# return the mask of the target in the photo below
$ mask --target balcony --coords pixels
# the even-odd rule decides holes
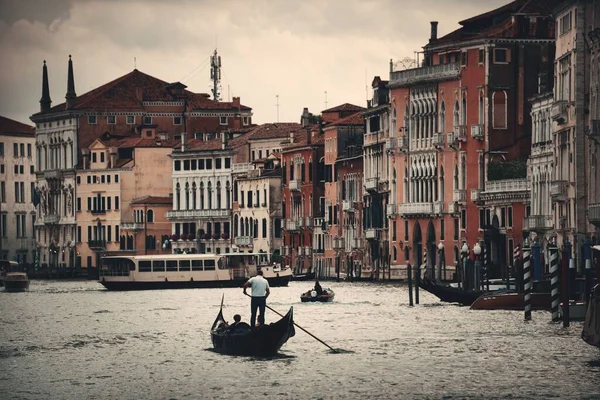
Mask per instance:
[[[354,202],[349,200],[343,200],[342,203],[342,211],[347,212],[354,212]]]
[[[286,227],[286,231],[297,231],[300,229],[301,225],[298,219],[287,219],[285,229]]]
[[[231,212],[227,209],[223,210],[211,209],[213,210],[172,210],[166,212],[166,218],[173,221],[180,220],[188,220],[202,218],[226,218],[230,216]]]
[[[445,134],[443,133],[435,133],[433,139],[433,146],[439,149],[443,149],[445,144]]]
[[[313,226],[313,221],[312,217],[308,216],[304,218],[304,227],[307,228],[312,228]]]
[[[600,120],[590,120],[590,128],[589,133],[590,137],[591,137],[597,140],[600,140]]]
[[[456,125],[458,126],[454,126],[453,135],[454,137],[454,141],[465,142],[467,137],[466,132],[467,128],[466,125]]]
[[[290,190],[293,191],[300,191],[302,186],[302,182],[303,181],[295,179],[297,180],[290,180],[289,185]]]
[[[403,87],[408,87],[417,84],[432,83],[458,79],[460,76],[460,62],[454,62],[456,63],[443,64],[391,72],[389,83],[390,88]]]
[[[379,178],[377,177],[370,177],[365,180],[365,188],[366,190],[371,192],[375,192],[378,190]]]
[[[62,178],[62,171],[60,170],[51,170],[49,171],[45,171],[44,173],[44,177],[47,181],[48,180],[52,179],[59,180]]]
[[[290,246],[282,246],[281,249],[281,255],[286,256],[290,255]]]
[[[252,247],[253,245],[253,237],[251,236],[236,236],[234,240],[235,245],[242,247]]]
[[[60,220],[60,216],[56,214],[49,214],[44,217],[44,223],[47,224],[57,224]]]
[[[479,202],[480,200],[480,196],[481,190],[479,189],[471,189],[471,201],[474,202]]]
[[[455,202],[449,202],[448,205],[448,213],[451,214],[455,214],[459,212],[459,207],[457,203]]]
[[[552,106],[551,111],[551,118],[559,124],[562,124],[568,121],[568,104],[566,100],[560,100],[555,102]]]
[[[510,192],[529,191],[531,188],[531,182],[527,179],[501,179],[503,180],[487,181],[485,184],[485,193],[505,193]]]
[[[92,240],[88,241],[88,247],[93,250],[95,249],[99,249],[102,250],[106,248],[106,241],[104,240]]]
[[[476,125],[471,125],[471,137],[474,139],[479,140],[483,140],[484,136],[484,125],[482,124],[474,124]]]
[[[386,213],[387,217],[395,217],[397,214],[397,205],[395,204],[387,204],[386,209]]]
[[[436,214],[441,215],[443,212],[443,202],[434,202],[433,205],[433,213]]]
[[[456,202],[461,203],[465,203],[466,201],[466,190],[462,189],[455,189],[453,192],[453,201]]]
[[[254,167],[252,163],[236,163],[232,164],[232,173],[234,174],[245,173],[254,169]]]
[[[345,238],[343,237],[333,237],[332,240],[332,248],[337,251],[344,250],[345,248]]]
[[[385,150],[392,151],[396,150],[398,146],[398,142],[397,138],[387,138],[385,141]]]
[[[365,238],[368,240],[373,240],[377,239],[377,229],[375,228],[368,228],[364,230],[365,234]]]
[[[416,215],[433,215],[433,203],[405,203],[398,206],[398,212],[401,216]]]
[[[523,221],[523,230],[538,232],[548,231],[553,229],[553,219],[551,215],[530,215],[532,216],[525,217]]]
[[[352,241],[352,249],[357,250],[362,250],[364,247],[364,242],[362,238],[360,238],[355,237]]]
[[[597,227],[600,227],[600,203],[594,203],[589,205],[588,212],[588,218],[589,222]]]
[[[409,148],[409,141],[407,137],[405,136],[404,136],[397,138],[398,140],[397,147],[398,145],[399,150],[403,152],[407,152]]]
[[[309,257],[311,257],[312,253],[312,248],[307,246],[305,247],[304,248],[304,256]]]
[[[138,231],[144,229],[145,225],[145,223],[141,222],[121,222],[120,227],[121,230]]]
[[[557,180],[555,181],[551,181],[550,188],[550,195],[553,201],[558,202],[563,202],[567,200],[568,194],[568,182],[564,180]]]

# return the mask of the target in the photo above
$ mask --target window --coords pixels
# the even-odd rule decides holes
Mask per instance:
[[[507,227],[512,228],[513,226],[513,209],[510,205],[507,210],[507,223],[508,221]]]
[[[24,174],[24,165],[20,165],[19,168],[19,172],[20,174]]]
[[[112,115],[108,115],[110,116],[107,116],[107,123],[110,124],[116,124],[116,116]]]
[[[96,152],[92,152],[92,162],[95,163],[97,162],[97,154]]]
[[[466,209],[462,209],[461,212],[461,230],[466,230]]]
[[[132,115],[128,115],[126,118],[126,123],[129,124],[135,124],[135,116]]]
[[[81,243],[82,239],[82,233],[81,226],[77,226],[77,239],[76,239],[78,243]]]
[[[206,169],[212,169],[212,159],[206,159]]]
[[[243,117],[243,125],[245,126],[249,125],[249,117]]]
[[[147,216],[146,221],[149,223],[153,223],[154,221],[154,215],[153,210],[148,210],[147,212]]]
[[[1,217],[1,223],[2,237],[5,238],[7,237],[7,214],[2,214]]]
[[[492,117],[494,129],[507,129],[507,96],[506,92],[502,91],[497,91],[492,94],[492,111],[493,117]]]
[[[144,116],[143,119],[143,123],[144,125],[148,125],[152,124],[152,117],[150,116]]]
[[[441,219],[440,222],[440,240],[444,240],[445,238],[445,223],[444,225],[445,220],[443,219]]]
[[[454,240],[459,240],[459,220],[458,218],[454,218]]]
[[[97,123],[97,119],[95,115],[89,115],[88,118],[88,124],[93,125],[95,125]]]
[[[92,209],[92,198],[88,197],[87,200],[87,211],[93,210]]]
[[[146,130],[145,133],[146,137],[152,137],[152,130]]]
[[[100,154],[100,162],[103,162],[101,163],[105,162],[105,154],[106,153],[102,152]],[[104,174],[103,177],[104,179]]]
[[[25,147],[24,143],[22,143],[19,145],[20,149],[20,156],[23,157],[25,156]]]
[[[4,156],[4,143],[2,142],[0,142],[0,156]]]
[[[215,169],[221,169],[222,165],[222,160],[221,158],[217,158],[216,160],[215,158]]]
[[[19,174],[19,167],[18,165],[14,165],[14,174],[16,174],[14,175]]]
[[[220,125],[227,125],[228,123],[228,117],[224,116],[221,116],[220,119]]]
[[[79,196],[77,199],[76,209],[77,211],[81,211],[81,199]]]
[[[112,205],[111,203],[112,199],[109,195],[107,198],[107,210],[111,210],[112,209]]]
[[[506,64],[510,62],[510,53],[508,49],[502,48],[495,48],[493,52],[494,59],[494,63],[497,64]]]
[[[0,183],[0,199],[2,203],[5,203],[6,201],[6,193],[5,182],[3,181],[1,182]]]
[[[35,184],[36,183],[32,182],[30,184],[30,192],[31,200],[32,204],[34,202],[35,190]]]
[[[571,29],[571,18],[572,14],[573,13],[569,12],[568,13],[561,17],[560,20],[560,35],[562,35],[570,31]]]
[[[231,159],[229,158],[225,158],[225,168],[228,169],[231,167]]]
[[[404,233],[405,233],[404,238],[405,241],[408,241],[409,239],[409,221],[407,220],[405,220]]]
[[[20,197],[19,182],[15,182],[14,184],[15,188],[15,201],[16,203],[20,203],[21,202]]]
[[[19,144],[15,143],[13,145],[13,153],[14,157],[18,157],[18,145]]]
[[[119,175],[115,174],[114,180],[116,184],[117,183],[119,182]]]
[[[173,117],[173,125],[181,125],[181,118],[180,116],[177,116]]]
[[[118,210],[119,210],[119,196],[115,196],[115,208],[113,209]]]
[[[32,174],[32,176],[35,172],[34,166],[32,166],[34,165],[30,166],[30,174]]]
[[[485,210],[484,208],[480,208],[479,211],[479,228],[480,230],[484,229],[485,223]]]
[[[262,220],[262,238],[266,238],[267,236],[267,220],[268,219],[264,218]]]
[[[483,64],[485,59],[485,50],[483,49],[479,49],[478,56],[478,62],[479,64]]]
[[[461,66],[466,66],[467,64],[467,53],[466,51],[461,53]]]
[[[154,260],[152,263],[152,270],[155,271],[159,271],[164,272],[165,270],[165,261],[161,260]]]
[[[181,169],[181,161],[179,160],[175,160],[174,163],[174,170],[176,171],[180,171]]]

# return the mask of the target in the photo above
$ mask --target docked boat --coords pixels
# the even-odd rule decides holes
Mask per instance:
[[[22,292],[28,290],[29,286],[29,280],[27,274],[23,272],[9,272],[3,274],[2,279],[4,286],[4,290],[7,292]]]
[[[222,303],[219,313],[211,328],[211,337],[214,349],[218,352],[231,355],[266,357],[275,356],[281,348],[289,339],[295,335],[295,331],[293,319],[293,307],[291,307],[287,314],[277,322],[257,327],[253,329],[246,323],[241,322],[232,326],[227,323],[223,316],[223,305]]]
[[[586,314],[586,316],[581,336],[584,341],[589,344],[600,348],[600,283],[594,287],[594,288],[590,297]]]
[[[294,274],[293,275],[291,279],[293,281],[313,281],[315,278],[315,273],[313,272],[306,272],[308,273]]]
[[[476,310],[524,310],[524,294],[508,291],[502,292],[498,292],[492,292],[484,294],[474,301],[470,308]],[[551,310],[551,298],[550,293],[531,293],[531,304],[532,310]]]
[[[466,290],[436,283],[427,277],[419,281],[419,287],[436,296],[442,301],[452,303],[458,303],[462,305],[469,306],[479,297],[484,293],[478,290]]]
[[[335,296],[335,294],[332,290],[328,288],[323,288],[321,295],[317,294],[317,291],[313,289],[301,294],[300,298],[302,302],[332,302]]]
[[[240,287],[260,269],[271,287],[287,286],[292,275],[291,268],[282,268],[277,264],[260,263],[265,258],[265,253],[227,253],[225,254],[179,254],[157,255],[131,255],[109,256],[102,258],[99,282],[109,290],[140,290],[163,289]]]

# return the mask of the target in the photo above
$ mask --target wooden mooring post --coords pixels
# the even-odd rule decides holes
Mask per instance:
[[[413,290],[412,271],[412,267],[410,263],[408,263],[407,268],[408,289],[409,295],[409,306],[414,306],[413,299]]]

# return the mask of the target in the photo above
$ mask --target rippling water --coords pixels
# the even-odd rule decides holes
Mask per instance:
[[[249,302],[239,289],[202,289],[129,292],[109,292],[96,282],[32,281],[29,293],[0,293],[0,399],[141,399],[256,398],[308,399],[424,398],[575,398],[600,399],[600,351],[580,340],[581,323],[573,323],[567,330],[550,322],[549,312],[533,312],[533,321],[524,323],[522,312],[480,311],[440,303],[427,293],[421,293],[421,306],[408,307],[406,286],[324,282],[336,292],[335,302],[327,304],[300,303],[299,296],[312,283],[294,282],[287,288],[274,288],[268,304],[283,313],[293,304],[296,322],[334,347],[345,349],[347,353],[331,354],[328,349],[300,330],[283,348],[281,356],[271,360],[225,356],[212,352],[209,331],[224,292],[227,320],[239,312],[246,321],[249,315]],[[267,310],[267,322],[280,318]]]

